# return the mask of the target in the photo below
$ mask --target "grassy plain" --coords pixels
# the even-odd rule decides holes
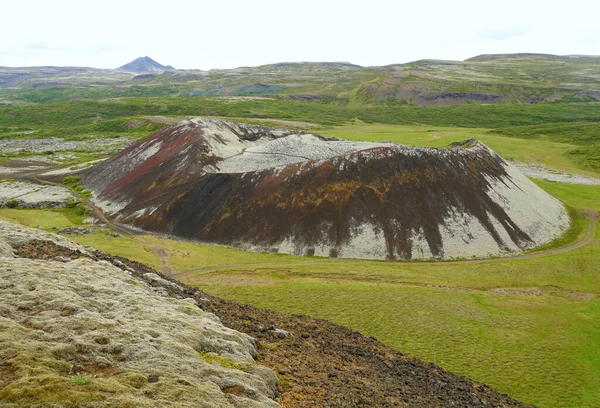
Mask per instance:
[[[324,259],[253,253],[149,236],[119,237],[101,231],[92,234],[71,237],[77,241],[116,255],[124,256],[158,267],[162,264],[152,248],[158,245],[166,249],[172,266],[177,270],[188,270],[215,265],[239,265],[217,270],[207,269],[184,277],[184,281],[216,295],[287,313],[307,314],[352,327],[410,355],[434,362],[447,369],[489,384],[521,400],[544,407],[594,407],[600,397],[600,390],[596,387],[600,364],[600,233],[592,244],[575,251],[541,258],[464,264],[438,263],[407,264],[403,263],[337,260],[323,264]],[[600,211],[600,186],[579,186],[536,181],[542,188],[573,206],[588,206]],[[80,219],[67,217],[62,211],[1,209],[0,217],[28,225],[45,227],[77,225]]]
[[[518,399],[544,407],[595,407],[599,398],[597,386],[599,354],[597,346],[600,339],[600,305],[595,294],[578,294],[568,291],[548,291],[538,282],[530,288],[516,278],[528,272],[523,265],[512,281],[517,287],[471,290],[464,287],[438,287],[416,284],[337,280],[312,269],[310,278],[297,276],[295,267],[291,277],[274,279],[270,285],[264,269],[258,283],[252,286],[243,278],[244,286],[220,285],[199,285],[203,290],[220,296],[286,313],[308,314],[354,328],[410,355],[434,362],[449,370],[489,384]],[[365,271],[372,275],[378,273],[368,266]],[[597,271],[588,278],[598,279]],[[401,276],[403,267],[395,271]],[[476,274],[487,273],[483,269]]]
[[[254,99],[234,98],[121,98],[115,99],[7,106],[0,106],[0,138],[24,137],[23,132],[35,131],[26,137],[49,136],[86,137],[90,135],[114,135],[126,133],[138,136],[159,128],[160,117],[212,116],[302,121],[331,126],[348,124],[357,119],[365,123],[380,123],[402,125],[425,125],[446,127],[451,126],[469,128],[487,128],[492,129],[510,127],[514,133],[515,127],[560,123],[595,122],[600,121],[600,103],[577,103],[514,105],[463,105],[423,107],[413,106],[388,107],[384,106],[365,106],[355,107],[341,104],[321,102],[307,102],[261,98]],[[135,127],[130,123],[135,120],[142,123]]]
[[[54,229],[58,229],[82,225],[84,216],[75,214],[73,211],[65,209],[44,210],[32,209],[14,209],[2,208],[0,211],[0,218],[7,221],[32,227],[40,227],[47,230]]]
[[[163,264],[153,249],[159,246],[165,249],[172,267],[180,271],[206,268],[185,276],[183,280],[213,294],[287,313],[307,314],[352,327],[406,353],[483,382],[526,402],[545,407],[596,407],[600,398],[597,380],[600,374],[600,231],[592,244],[574,251],[540,258],[463,264],[425,262],[419,265],[388,262],[352,261],[337,260],[330,262],[317,258],[253,253],[150,236],[114,237],[104,230],[72,239],[113,254],[137,260],[158,268]],[[525,107],[517,116],[510,116],[514,107],[405,108],[393,114],[384,107],[367,108],[359,115],[333,105],[321,104],[324,109],[317,112],[311,104],[287,105],[286,101],[247,103],[198,100],[196,105],[176,99],[172,101],[151,100],[136,107],[145,114],[165,111],[169,114],[189,115],[207,112],[224,116],[252,116],[315,122],[323,126],[317,133],[357,140],[389,140],[405,144],[441,147],[453,142],[475,137],[503,155],[516,161],[541,163],[549,167],[582,174],[598,175],[571,157],[568,152],[581,147],[572,141],[535,135],[535,140],[490,132],[485,128],[521,124],[532,126],[539,122],[570,120],[568,115],[551,107]],[[579,186],[535,180],[538,185],[574,208],[592,208],[600,212],[600,186]],[[46,228],[79,225],[82,221],[65,211],[15,210],[1,209],[0,218]],[[134,107],[134,100],[119,102],[85,102],[78,107],[85,132],[89,131],[88,115],[92,109],[102,108],[104,117],[117,117],[122,113],[128,122],[135,113],[124,113],[115,105],[124,103],[124,111]],[[64,117],[49,123],[43,122],[43,117],[59,107],[44,104],[45,111],[24,107],[26,121],[39,114],[39,129],[58,129]],[[600,117],[600,109],[593,104],[577,111],[579,116]],[[209,269],[219,265],[231,265],[224,269]],[[388,124],[368,124],[375,119]],[[347,121],[355,124],[333,127]]]
[[[171,266],[176,270],[183,271],[210,266],[227,264],[232,265],[254,263],[270,263],[291,262],[300,260],[303,258],[282,254],[256,253],[233,249],[228,247],[202,244],[189,241],[172,240],[155,237],[148,237],[147,242],[165,248],[170,257]]]
[[[325,136],[345,138],[351,140],[374,141],[390,141],[411,146],[440,147],[446,147],[451,143],[473,138],[478,139],[506,159],[521,163],[537,163],[542,164],[549,168],[580,174],[597,176],[599,174],[578,164],[567,152],[577,149],[577,145],[571,143],[548,140],[535,140],[515,138],[495,134],[484,128],[473,128],[439,127],[423,125],[355,124],[318,130],[317,132]]]
[[[53,103],[0,106],[0,140],[7,139],[57,137],[73,140],[126,136],[133,141],[165,126],[176,118],[207,116],[259,120],[309,122],[326,128],[317,131],[327,135],[370,140],[391,140],[430,146],[442,146],[452,141],[463,140],[467,137],[476,137],[505,156],[520,161],[541,161],[555,168],[567,170],[576,167],[580,172],[600,170],[600,134],[596,125],[600,120],[600,103],[571,103],[516,105],[465,105],[423,107],[415,106],[356,106],[325,102],[313,102],[260,98],[127,98]],[[0,152],[0,160],[25,156],[22,152],[9,154]],[[89,156],[75,161],[92,160]],[[493,135],[485,129],[493,129]]]
[[[352,327],[410,355],[434,362],[449,370],[489,384],[523,401],[543,407],[596,407],[600,397],[597,381],[600,371],[600,233],[593,243],[576,251],[539,258],[467,264],[424,263],[420,265],[381,262],[280,264],[269,266],[232,268],[228,270],[208,271],[183,277],[184,281],[216,295],[286,313],[307,314]],[[600,187],[594,187],[594,194],[600,193]],[[589,197],[574,201],[588,201]]]

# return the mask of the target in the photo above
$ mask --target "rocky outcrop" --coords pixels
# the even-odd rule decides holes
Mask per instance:
[[[109,202],[121,220],[148,230],[164,232],[187,238],[253,250],[324,256],[381,259],[447,259],[463,257],[483,257],[522,251],[546,243],[562,233],[570,223],[564,207],[491,150],[477,141],[446,149],[409,147],[391,143],[350,142],[316,135],[208,119],[195,119],[178,123],[141,140],[116,156],[82,172],[81,181],[101,201]]]
[[[0,283],[0,397],[3,407],[65,406],[94,407],[132,406],[179,407],[275,406],[270,399],[274,385],[272,374],[254,363],[247,354],[255,352],[254,344],[245,333],[257,339],[256,346],[262,364],[276,371],[280,379],[280,394],[276,401],[289,408],[329,407],[401,407],[410,406],[429,407],[450,406],[473,407],[523,407],[527,406],[487,386],[453,374],[435,365],[409,357],[353,330],[318,319],[301,316],[289,316],[217,298],[185,285],[142,264],[82,247],[64,238],[36,230],[0,222],[0,273],[8,278]],[[238,332],[222,327],[214,314],[224,323]],[[16,266],[23,268],[24,274],[19,280]],[[214,351],[195,353],[204,348]],[[222,353],[213,353],[217,346]],[[40,268],[38,275],[31,271]]]
[[[5,181],[0,183],[0,207],[15,208],[35,208],[58,207],[64,207],[68,200],[73,200],[74,198],[67,188],[56,186],[34,184],[20,181]]]
[[[195,300],[171,297],[135,276],[132,269],[119,262],[112,263],[98,258],[91,249],[82,247],[64,238],[0,221],[0,388],[0,399],[2,407],[65,406],[92,407],[125,406],[148,407],[276,407],[278,381],[273,372],[255,363],[256,347],[254,340],[249,336],[224,326],[214,314],[199,309]],[[42,250],[50,247],[54,252],[52,259],[27,259],[27,246]],[[152,272],[146,272],[148,281],[168,282]]]

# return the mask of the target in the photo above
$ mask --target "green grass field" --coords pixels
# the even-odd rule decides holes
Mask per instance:
[[[74,101],[53,103],[0,106],[0,140],[26,138],[59,137],[71,140],[81,140],[98,137],[111,137],[126,136],[133,141],[163,127],[173,119],[194,116],[207,116],[272,121],[297,121],[337,128],[321,130],[323,134],[353,139],[392,140],[408,144],[419,144],[427,146],[443,146],[450,142],[475,136],[506,157],[520,161],[541,162],[558,169],[569,170],[576,168],[578,172],[600,171],[600,135],[597,124],[600,120],[600,103],[573,103],[520,105],[512,104],[485,105],[471,104],[448,106],[390,106],[372,105],[358,106],[329,102],[310,102],[263,98],[249,99],[194,97],[144,98],[138,97]],[[25,157],[26,153],[0,153],[0,162],[7,159]],[[74,158],[74,163],[90,160],[95,157]]]
[[[43,210],[31,209],[14,209],[2,208],[0,211],[0,219],[7,221],[32,227],[41,227],[47,230],[54,230],[69,227],[82,225],[85,216],[75,214],[74,212],[66,209]]]
[[[243,251],[221,246],[207,245],[190,242],[174,240],[167,240],[156,237],[148,237],[147,242],[151,244],[159,245],[165,248],[170,257],[171,265],[174,269],[182,271],[216,265],[231,264],[229,265],[255,263],[273,263],[294,261],[303,258],[282,254],[278,254],[256,253]]]
[[[202,289],[216,295],[286,313],[305,314],[325,319],[354,328],[408,354],[437,364],[456,373],[487,383],[508,394],[523,401],[546,407],[594,407],[599,397],[597,387],[599,354],[597,346],[600,339],[600,302],[596,299],[571,297],[570,293],[549,293],[528,287],[487,290],[467,290],[463,287],[439,288],[409,284],[375,283],[364,281],[348,282],[332,280],[315,272],[312,278],[290,277],[268,285],[264,275],[255,287],[244,280],[246,286],[200,285]]]
[[[388,262],[335,261],[323,264],[322,259],[248,252],[149,236],[114,237],[105,231],[70,238],[109,253],[134,259],[157,268],[163,264],[154,249],[159,246],[166,250],[174,270],[185,271],[219,265],[232,265],[226,269],[206,270],[184,276],[184,281],[216,295],[282,312],[311,315],[352,327],[410,355],[434,362],[449,370],[489,384],[517,399],[544,407],[597,407],[600,400],[600,303],[600,225],[597,225],[596,239],[592,244],[574,251],[540,258],[463,264],[425,262],[419,265]],[[581,146],[566,140],[538,136],[539,128],[532,128],[525,138],[515,138],[513,127],[510,134],[491,133],[481,125],[487,120],[491,128],[508,121],[500,117],[514,108],[472,108],[470,120],[465,119],[468,108],[406,109],[404,117],[388,117],[386,108],[367,109],[362,116],[374,115],[397,124],[367,124],[356,120],[350,125],[320,128],[316,133],[356,140],[388,140],[405,144],[438,147],[475,137],[505,157],[520,162],[537,162],[551,168],[582,174],[599,176],[568,153]],[[276,111],[272,118],[313,121],[325,125],[334,125],[352,118],[338,116],[338,107],[332,104],[313,118],[310,104],[288,116],[284,101],[261,102],[254,106],[236,105],[228,111],[218,102],[211,102],[215,113],[244,116],[262,109],[266,117]],[[540,187],[575,209],[591,208],[600,211],[600,186],[581,186],[535,180]],[[0,209],[0,218],[48,229],[80,224],[82,220],[67,211],[19,210]],[[563,113],[545,108],[539,111],[526,108],[520,119],[529,126]],[[187,114],[193,108],[176,99],[180,107],[178,114]],[[111,117],[113,105],[105,104],[106,116]],[[44,115],[57,107],[46,104]],[[407,123],[413,118],[430,124]],[[446,127],[457,123],[476,127]],[[150,100],[144,112],[155,109]],[[90,106],[82,104],[83,118]],[[589,108],[586,115],[592,115],[597,108]]]
[[[323,129],[316,131],[325,136],[364,141],[390,141],[411,146],[446,147],[451,143],[473,138],[478,139],[506,159],[521,163],[540,163],[550,168],[580,174],[598,176],[598,173],[578,164],[568,152],[577,149],[577,145],[568,143],[548,140],[536,140],[522,139],[498,135],[482,128],[439,127],[423,125],[356,124]]]
[[[72,238],[77,241],[116,255],[124,256],[158,267],[162,264],[152,248],[157,245],[166,248],[172,266],[177,270],[188,270],[214,265],[240,265],[217,271],[208,270],[185,276],[184,281],[215,295],[287,313],[298,313],[322,318],[354,328],[410,355],[434,362],[456,373],[487,383],[516,398],[543,407],[595,407],[600,399],[600,391],[596,385],[600,370],[600,233],[593,244],[572,252],[540,258],[469,264],[425,263],[419,265],[388,262],[348,262],[341,259],[331,263],[316,263],[322,259],[255,253],[148,236],[114,237],[104,231]],[[59,211],[1,209],[0,218],[40,227],[79,225],[80,220]],[[600,209],[600,187],[579,186],[537,181],[547,191],[573,206]],[[256,263],[262,266],[244,267]]]

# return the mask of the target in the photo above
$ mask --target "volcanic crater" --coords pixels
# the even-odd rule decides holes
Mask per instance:
[[[494,256],[526,250],[549,242],[568,228],[570,218],[562,204],[539,188],[516,169],[482,143],[470,140],[445,148],[409,147],[393,143],[353,142],[304,132],[271,128],[212,119],[197,118],[179,122],[140,140],[109,160],[81,172],[81,182],[93,192],[97,202],[114,212],[120,221],[146,230],[160,232],[195,240],[253,250],[305,255],[375,259],[445,259]]]

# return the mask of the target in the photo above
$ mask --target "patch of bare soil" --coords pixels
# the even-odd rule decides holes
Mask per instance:
[[[78,250],[74,250],[57,245],[52,241],[33,240],[25,245],[15,248],[15,255],[18,257],[34,259],[68,261],[88,256]]]
[[[555,296],[575,300],[592,300],[598,297],[597,294],[578,291],[568,290],[554,286],[546,286],[544,287],[527,287],[521,288],[515,287],[490,289],[488,293],[506,295],[539,296]]]
[[[327,321],[303,316],[289,316],[217,298],[185,285],[144,265],[123,258],[113,257],[96,251],[91,257],[98,260],[105,260],[131,272],[134,276],[153,286],[161,286],[161,291],[169,296],[180,298],[194,297],[202,309],[217,314],[226,326],[253,336],[258,341],[259,363],[271,368],[279,374],[281,395],[278,400],[286,408],[323,407],[524,407],[527,406],[487,386],[453,374],[433,364],[408,357],[370,337],[365,336],[348,328],[333,324]],[[17,249],[18,256],[47,259],[69,259],[86,255],[57,246],[47,242],[36,241]],[[147,273],[160,274],[163,280],[150,280]]]
[[[233,274],[231,275],[214,275],[216,276],[207,275],[203,276],[202,283],[210,285],[240,286],[264,286],[273,285],[275,282],[275,280],[271,278],[256,277],[239,274]]]
[[[32,168],[37,169],[41,167],[53,167],[46,162],[36,161],[25,160],[11,159],[13,160],[8,160],[2,163],[2,167],[22,169]]]
[[[23,176],[26,176],[33,172],[41,172],[50,170],[56,166],[54,166],[46,162],[36,161],[12,160],[8,160],[3,162],[0,166],[0,178],[11,178],[9,179],[19,178]]]

